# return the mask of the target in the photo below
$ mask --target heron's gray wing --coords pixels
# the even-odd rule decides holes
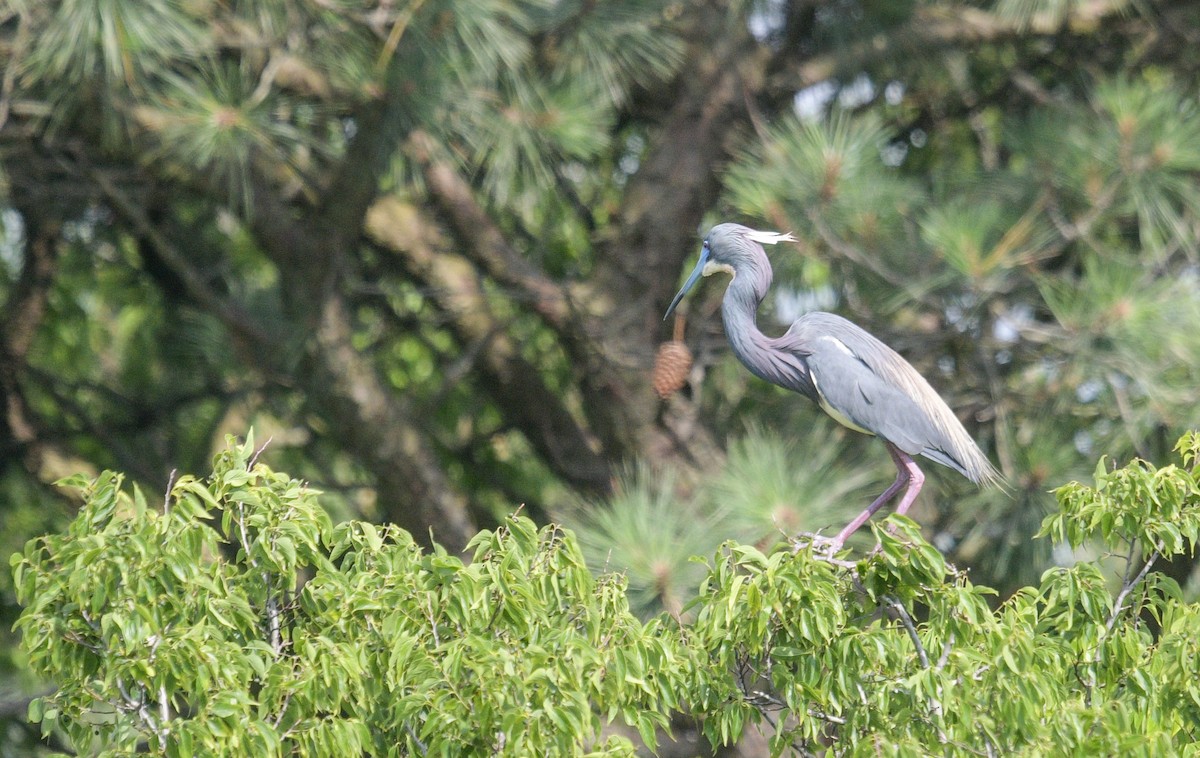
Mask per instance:
[[[838,420],[884,438],[911,455],[918,454],[958,471],[977,483],[998,483],[1003,480],[941,397],[905,359],[885,344],[856,325],[834,314],[813,312],[796,320],[785,335],[775,341],[776,346],[791,354],[802,357],[812,376],[810,381],[818,390],[816,400]]]
[[[936,456],[939,436],[930,422],[929,416],[908,394],[856,354],[839,339],[822,335],[809,342],[807,362],[823,408],[840,423],[882,437],[911,455],[924,454],[956,469],[962,467],[947,456]]]

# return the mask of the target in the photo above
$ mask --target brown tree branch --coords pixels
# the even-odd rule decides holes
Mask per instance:
[[[521,431],[545,463],[559,476],[574,487],[595,494],[607,494],[611,489],[611,471],[608,461],[600,454],[598,441],[571,415],[560,396],[543,383],[540,371],[521,356],[517,346],[492,311],[473,262],[447,251],[433,220],[421,218],[419,209],[392,196],[378,200],[367,214],[366,236],[397,255],[408,274],[431,286],[435,302],[448,319],[461,345],[479,345],[481,382],[500,407],[509,424]]]
[[[396,83],[389,87],[382,97],[366,104],[355,113],[356,132],[334,174],[333,179],[324,193],[316,215],[319,224],[345,237],[347,242],[357,240],[367,211],[378,194],[381,177],[390,168],[392,157],[405,139],[407,115],[403,111],[404,101],[402,84]]]
[[[409,531],[420,544],[431,544],[431,538],[453,553],[462,551],[476,531],[466,500],[449,481],[420,424],[391,389],[384,386],[373,365],[352,345],[352,324],[343,299],[335,294],[324,303],[309,354],[296,373],[311,405],[320,413],[324,424],[346,449],[352,452],[375,476],[381,505],[391,520]]]
[[[213,290],[205,279],[191,264],[189,259],[149,218],[143,206],[131,197],[100,168],[87,168],[86,173],[110,207],[124,220],[135,233],[149,244],[183,286],[185,292],[197,305],[215,317],[226,327],[235,343],[250,355],[261,355],[280,340],[281,335],[273,334],[236,303],[223,298]]]
[[[604,292],[622,296],[610,315],[626,314],[609,325],[612,333],[633,329],[650,336],[661,331],[661,315],[678,284],[684,261],[699,250],[700,221],[719,195],[721,166],[728,160],[737,133],[750,122],[744,103],[759,90],[769,56],[753,39],[739,18],[729,18],[721,3],[704,7],[706,33],[693,41],[687,59],[699,62],[699,67],[682,71],[672,86],[674,101],[640,161],[638,171],[630,178],[616,217],[617,226],[603,241],[597,260],[597,277]]]
[[[929,54],[931,49],[985,44],[1032,35],[1054,35],[1065,31],[1077,34],[1087,34],[1105,17],[1121,12],[1129,6],[1128,0],[1086,0],[1071,4],[1064,15],[1049,13],[1036,14],[1029,19],[1005,18],[982,9],[958,5],[922,5],[917,7],[907,22],[884,34],[878,34],[832,52],[803,59],[783,67],[772,78],[771,89],[783,88],[790,91],[829,79],[852,64],[856,73],[878,61],[905,54]]]
[[[37,468],[37,448],[38,435],[33,417],[20,386],[20,375],[37,329],[41,323],[57,268],[57,248],[58,224],[43,221],[30,208],[23,214],[26,238],[22,271],[11,292],[4,308],[4,321],[0,330],[0,399],[3,403],[3,417],[0,421],[0,450],[14,448],[33,458],[29,463],[31,470]]]
[[[649,332],[621,334],[635,346],[617,346],[609,353],[596,337],[610,330],[614,312],[627,313],[629,291],[604,289],[591,286],[572,290],[547,277],[510,245],[503,232],[476,199],[474,191],[453,165],[438,157],[439,146],[427,132],[415,131],[407,144],[408,154],[421,169],[434,202],[457,238],[464,242],[464,253],[487,275],[514,292],[561,338],[562,346],[573,363],[587,419],[608,458],[615,460],[643,452],[640,442],[653,420],[652,406],[645,404],[630,416],[628,401],[649,388],[647,361],[643,373],[621,374],[622,364],[639,367],[640,359],[624,360],[627,355],[652,354]]]
[[[656,346],[663,332],[662,314],[678,284],[684,261],[698,250],[701,222],[720,192],[720,170],[734,146],[737,133],[749,122],[745,109],[746,96],[757,92],[768,57],[751,36],[738,15],[721,2],[695,3],[689,17],[687,59],[698,64],[682,70],[668,88],[671,106],[657,121],[636,173],[630,177],[610,230],[599,241],[589,309],[591,349],[582,362],[585,410],[595,431],[618,450],[651,451],[654,458],[706,459],[709,448],[703,426],[691,426],[695,439],[678,439],[656,422],[662,406],[648,379]]]
[[[467,502],[449,481],[423,431],[392,391],[385,386],[368,359],[352,347],[350,315],[337,293],[316,300],[310,286],[328,286],[330,282],[287,285],[303,281],[304,265],[298,261],[286,269],[284,256],[275,259],[286,279],[281,295],[292,311],[314,328],[305,359],[299,367],[288,351],[288,335],[270,333],[239,306],[217,295],[180,250],[146,216],[143,210],[101,172],[90,174],[117,212],[152,246],[200,307],[215,315],[243,343],[240,358],[278,380],[302,387],[313,407],[320,411],[327,428],[375,477],[379,498],[389,518],[410,531],[419,542],[430,544],[430,531],[447,550],[460,551],[476,531],[467,511]],[[301,224],[280,223],[291,215],[265,188],[258,188],[256,204],[259,209],[271,208],[273,217],[256,225],[264,248],[278,253],[291,244],[287,257],[299,251],[321,256],[320,239],[305,235]]]
[[[498,226],[476,200],[472,189],[452,164],[439,158],[439,146],[432,136],[422,130],[415,130],[410,136],[405,150],[420,169],[436,204],[445,215],[457,236],[467,244],[467,253],[495,281],[520,293],[551,328],[561,334],[570,334],[572,308],[567,289],[545,275],[513,249]]]

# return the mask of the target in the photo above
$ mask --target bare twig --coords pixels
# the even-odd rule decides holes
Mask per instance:
[[[165,493],[163,509],[165,514],[170,513],[170,501],[173,488],[177,473],[177,469],[172,469],[169,475]]]
[[[1135,577],[1131,581],[1127,578],[1114,603],[1113,609],[1106,623],[1106,635],[1112,631],[1118,617],[1122,611],[1131,592],[1143,582],[1164,548],[1160,541]],[[1131,546],[1130,567],[1133,565],[1132,554],[1133,545]]]
[[[404,9],[395,19],[384,46],[377,59],[375,68],[376,74],[382,76],[393,58],[400,41],[412,20],[423,4],[425,0],[418,0],[408,3]]]
[[[813,208],[806,214],[821,239],[833,252],[874,273],[888,283],[905,292],[914,300],[924,302],[923,298],[910,290],[911,277],[905,277],[883,265],[880,261],[839,237],[828,225],[817,208]]]
[[[806,710],[809,716],[825,722],[841,726],[841,725],[845,725],[846,721],[844,718],[825,713],[811,708]]]
[[[247,101],[246,106],[256,106],[262,103],[270,93],[277,75],[282,65],[284,59],[282,54],[277,50],[272,53],[263,69],[256,87]]]
[[[502,232],[478,203],[470,186],[454,167],[439,158],[439,146],[435,139],[425,131],[417,130],[410,135],[405,151],[420,169],[436,202],[449,219],[454,230],[466,244],[464,252],[499,283],[532,304],[534,310],[550,328],[561,334],[575,336],[574,307],[568,289],[548,277],[511,248]]]
[[[404,727],[409,736],[415,744],[421,755],[426,755],[428,750],[427,746],[420,740],[415,731],[409,724],[405,723]]]
[[[267,439],[256,451],[247,463],[247,470],[253,469],[259,457],[267,448],[273,440],[273,436]]]
[[[278,729],[286,712],[286,711],[293,693],[289,691],[285,693],[285,694],[279,708],[279,712],[271,724],[274,728]]]
[[[169,700],[167,690],[165,684],[161,684],[159,690],[159,700],[160,718],[163,724],[166,724],[170,719]]]
[[[912,641],[922,668],[929,669],[930,665],[927,654],[919,638],[914,624],[910,615],[898,598],[886,594],[882,599],[897,615]]]
[[[1058,250],[1077,240],[1089,241],[1092,227],[1105,211],[1110,208],[1115,200],[1117,192],[1122,184],[1122,178],[1118,175],[1110,180],[1092,199],[1090,208],[1076,219],[1067,219],[1060,208],[1053,202],[1047,203],[1047,214],[1062,238]]]
[[[947,663],[954,646],[955,636],[952,631],[944,642],[941,654],[935,666],[935,670],[942,671]]]
[[[165,745],[167,736],[167,729],[159,724],[148,706],[144,688],[140,689],[138,697],[131,695],[125,686],[123,679],[118,677],[116,681],[118,690],[122,697],[126,710],[136,713],[141,720],[158,737],[160,746]]]

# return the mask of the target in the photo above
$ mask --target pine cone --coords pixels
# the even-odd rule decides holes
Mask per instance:
[[[692,354],[684,342],[677,340],[662,343],[657,352],[653,373],[653,387],[660,397],[665,400],[685,385],[693,361]]]

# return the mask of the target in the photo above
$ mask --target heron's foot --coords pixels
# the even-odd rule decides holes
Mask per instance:
[[[806,532],[798,535],[792,540],[793,552],[811,548],[814,555],[824,558],[831,558],[843,548],[843,542],[836,538],[826,537],[819,534]]]

